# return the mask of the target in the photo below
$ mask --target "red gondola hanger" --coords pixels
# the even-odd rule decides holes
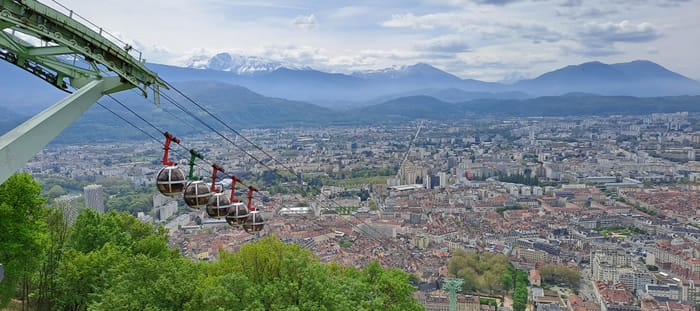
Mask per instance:
[[[239,199],[235,197],[236,186],[237,182],[244,182],[236,176],[232,176],[232,185],[230,199],[231,202],[234,203],[240,202],[240,200]]]
[[[168,160],[169,153],[170,147],[171,142],[174,142],[178,144],[181,143],[179,139],[168,132],[165,132],[164,135],[166,138],[166,140],[163,148],[164,152],[162,161],[163,165],[167,166],[171,166],[175,163],[173,162]]]
[[[212,164],[212,175],[211,188],[210,190],[212,194],[207,203],[206,210],[208,215],[213,218],[219,218],[227,216],[229,209],[231,206],[231,202],[229,198],[217,188],[216,184],[217,176],[217,172],[225,173],[224,169],[216,164]]]
[[[252,207],[252,203],[253,193],[259,191],[258,189],[252,186],[248,186],[248,207],[249,213],[245,222],[243,225],[244,230],[248,233],[253,234],[262,230],[264,227],[265,222],[260,212],[256,209]]]
[[[255,192],[259,192],[259,189],[256,188],[252,186],[249,186],[248,189],[248,198],[247,209],[252,212],[256,210],[252,207],[252,200],[254,191]]]
[[[221,191],[221,190],[216,187],[217,173],[218,172],[225,173],[224,169],[218,165],[217,164],[213,164],[212,167],[212,176],[211,189],[210,189],[212,193],[217,193]]]
[[[248,214],[248,210],[244,204],[239,199],[235,197],[236,186],[237,182],[244,182],[236,176],[232,176],[232,184],[230,198],[231,205],[226,216],[226,220],[229,225],[235,227],[239,226],[244,224],[247,219]]]
[[[163,149],[164,151],[162,162],[164,166],[159,172],[156,178],[156,184],[160,193],[167,196],[176,196],[183,192],[186,183],[186,179],[183,172],[178,168],[174,162],[168,160],[170,146],[171,142],[180,143],[180,140],[168,132],[165,132],[164,135],[166,139]]]

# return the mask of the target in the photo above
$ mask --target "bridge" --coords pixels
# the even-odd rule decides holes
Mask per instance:
[[[160,88],[167,88],[167,83],[146,67],[141,53],[126,43],[56,2],[63,12],[33,0],[0,0],[0,58],[25,70],[59,89],[69,93],[66,97],[0,137],[0,184],[20,169],[62,131],[76,120],[104,95],[135,88],[146,98],[152,90],[154,102],[158,104]]]

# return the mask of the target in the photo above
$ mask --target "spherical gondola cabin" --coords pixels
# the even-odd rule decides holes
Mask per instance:
[[[229,210],[232,205],[228,195],[220,192],[216,192],[218,193],[213,193],[209,199],[206,207],[206,211],[209,217],[214,218],[219,218],[227,216]]]
[[[208,202],[212,194],[207,184],[200,180],[190,181],[186,186],[184,190],[184,200],[187,205],[192,208],[199,208],[205,206]]]
[[[245,222],[243,225],[244,230],[249,234],[253,234],[260,231],[264,228],[265,223],[263,218],[260,212],[255,210],[249,213]]]
[[[177,166],[174,162],[168,159],[169,151],[171,142],[180,143],[180,140],[168,132],[165,132],[164,135],[166,139],[164,146],[163,158],[161,162],[164,166],[159,172],[156,178],[156,184],[160,193],[164,195],[173,197],[179,195],[185,187],[186,183],[186,179],[184,174]]]
[[[179,195],[185,187],[186,183],[186,179],[183,172],[176,166],[164,166],[159,172],[156,179],[157,188],[161,194],[172,197]]]
[[[229,225],[235,227],[242,225],[246,222],[248,214],[248,210],[244,203],[240,202],[232,203],[230,207],[226,216],[226,220]]]

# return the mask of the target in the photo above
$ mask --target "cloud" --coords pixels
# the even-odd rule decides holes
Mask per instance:
[[[318,24],[314,15],[315,14],[311,14],[307,16],[301,15],[296,17],[292,22],[292,24],[296,27],[300,29],[307,30],[316,29],[318,26]]]
[[[473,20],[466,14],[461,12],[445,12],[441,13],[437,13],[421,15],[417,16],[412,13],[402,14],[392,14],[392,18],[381,23],[382,26],[392,28],[407,28],[427,30],[431,30],[439,28],[454,29],[462,29]]]
[[[459,53],[466,52],[470,51],[470,46],[467,42],[464,37],[457,35],[447,35],[425,41],[420,43],[415,46],[418,50],[430,52],[441,53]]]
[[[519,0],[475,0],[473,1],[479,4],[496,5],[500,6],[505,5],[511,3],[521,1]]]
[[[381,25],[385,27],[396,28],[402,28],[425,29],[433,29],[437,26],[434,22],[438,20],[432,19],[426,15],[424,16],[417,16],[412,13],[408,13],[406,14],[393,14],[390,20],[384,21]]]
[[[619,11],[613,8],[608,8],[588,7],[590,8],[580,9],[576,8],[568,10],[562,10],[564,11],[556,10],[557,16],[561,16],[568,17],[575,19],[583,19],[588,20],[597,18],[601,18],[606,16],[618,13]]]
[[[573,46],[565,45],[561,46],[560,50],[563,56],[577,55],[589,57],[602,57],[616,55],[623,53],[612,45],[588,45],[578,44]]]
[[[565,0],[558,4],[561,6],[566,7],[579,7],[583,4],[583,0]]]
[[[645,22],[637,24],[625,20],[621,22],[615,23],[589,24],[581,33],[581,34],[585,41],[598,42],[647,42],[655,40],[661,36],[656,27],[649,23]]]
[[[659,0],[659,1],[657,5],[661,7],[675,7],[679,6],[684,3],[687,3],[693,0]]]
[[[534,43],[538,43],[545,42],[552,43],[560,41],[563,37],[563,34],[557,31],[550,29],[545,26],[537,24],[514,24],[505,26],[515,31],[518,34],[523,38],[530,40]]]

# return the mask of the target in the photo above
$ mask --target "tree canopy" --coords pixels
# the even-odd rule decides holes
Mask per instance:
[[[545,265],[540,268],[541,278],[542,276],[542,282],[549,285],[553,285],[566,284],[570,288],[576,291],[579,289],[581,277],[580,272],[576,269],[563,266],[553,265]]]
[[[0,187],[0,254],[0,261],[5,265],[6,277],[0,284],[0,307],[5,306],[11,297],[19,298],[36,310],[334,310],[423,310],[413,296],[415,289],[409,282],[409,274],[397,269],[385,269],[375,262],[362,269],[322,263],[312,253],[297,246],[285,244],[275,237],[267,237],[245,245],[236,253],[221,252],[216,262],[196,262],[185,258],[167,245],[167,233],[164,228],[142,223],[126,212],[112,212],[100,214],[89,209],[83,209],[71,227],[66,226],[59,210],[45,208],[39,187],[28,174],[14,176]]]
[[[505,289],[509,289],[509,283],[503,279],[510,279],[512,274],[508,258],[502,254],[487,253],[479,254],[472,252],[468,252],[457,249],[448,263],[448,269],[451,275],[464,280],[462,287],[462,292],[483,292],[494,293]]]

